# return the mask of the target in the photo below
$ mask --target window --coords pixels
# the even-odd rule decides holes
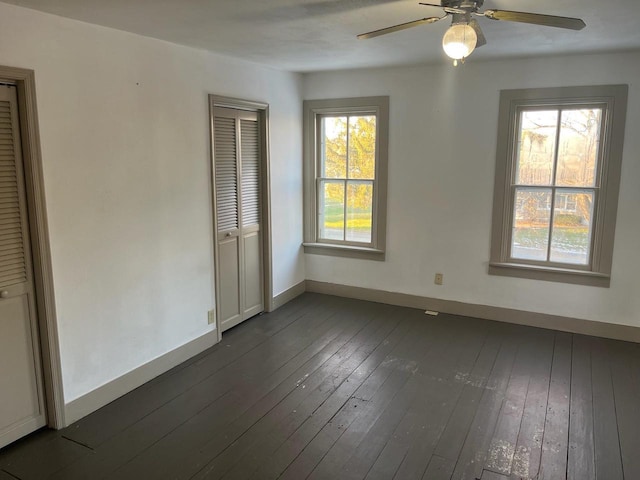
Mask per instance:
[[[626,110],[627,85],[501,91],[494,203],[490,274],[608,287],[610,279]]]
[[[384,259],[386,218],[386,192],[388,125],[388,97],[359,98],[304,101],[305,169],[305,252],[380,260]]]

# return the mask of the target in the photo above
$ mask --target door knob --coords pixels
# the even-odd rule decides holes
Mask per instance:
[[[9,296],[9,292],[5,290],[1,292],[0,293],[0,298],[8,298]]]
[[[231,237],[232,233],[231,235],[231,232],[227,232],[225,236],[227,237]]]

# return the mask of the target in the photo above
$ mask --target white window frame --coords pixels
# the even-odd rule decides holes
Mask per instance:
[[[386,234],[387,172],[388,155],[389,96],[369,97],[315,100],[304,101],[304,215],[304,253],[352,257],[376,260],[385,260]],[[376,115],[376,140],[375,177],[373,181],[373,194],[371,243],[366,243],[321,239],[318,235],[318,189],[320,170],[320,121],[322,117],[342,115]]]
[[[489,274],[603,287],[609,287],[610,283],[623,147],[628,89],[628,85],[606,85],[602,86],[568,87],[501,91],[494,195],[491,252]],[[597,177],[595,188],[588,188],[596,194],[593,218],[589,265],[574,265],[544,261],[531,261],[511,258],[510,253],[514,206],[514,190],[517,155],[519,116],[522,109],[548,108],[594,107],[602,108],[601,140],[598,155]],[[550,187],[556,192],[555,178]],[[568,186],[567,190],[582,190]]]

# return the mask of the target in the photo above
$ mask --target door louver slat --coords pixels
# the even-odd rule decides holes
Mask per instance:
[[[257,121],[245,120],[240,120],[242,163],[242,214],[243,226],[250,226],[260,224],[260,164],[259,127]]]
[[[19,195],[17,181],[16,162],[12,124],[11,104],[7,101],[0,101],[0,288],[24,282],[27,280]]]
[[[238,228],[238,221],[237,174],[236,145],[236,131],[234,119],[215,116],[214,121],[215,126],[214,132],[215,178],[217,207],[218,211],[218,232]]]
[[[18,284],[23,282],[22,278],[24,278],[26,274],[24,270],[20,270],[15,272],[14,274],[0,275],[0,284],[7,286]]]

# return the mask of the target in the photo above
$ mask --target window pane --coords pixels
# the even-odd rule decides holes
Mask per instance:
[[[516,188],[511,248],[511,257],[516,259],[537,260],[547,261],[547,255],[550,219],[551,189],[536,189]]]
[[[573,191],[556,193],[556,204],[554,210],[554,216],[550,260],[554,262],[587,265],[589,261],[591,243],[592,221],[594,192]],[[567,199],[566,205],[557,202],[557,198],[564,195]]]
[[[372,219],[372,211],[373,187],[372,183],[361,183],[349,183],[347,187],[347,227],[346,231],[347,241],[356,242],[371,243]]]
[[[599,148],[601,119],[602,115],[602,109],[581,109],[579,110],[563,110],[562,115],[556,181],[556,185],[575,186],[595,186],[597,159]]]
[[[320,181],[318,221],[319,238],[333,240],[344,240],[344,199],[345,189],[344,182],[326,181]]]
[[[349,160],[348,164],[349,172],[349,178],[358,179],[375,179],[375,158],[376,136],[376,117],[372,115],[367,116],[353,116],[349,117]]]
[[[520,112],[520,131],[518,136],[519,142],[517,152],[516,178],[514,183],[524,185],[551,185],[552,181],[558,116],[558,110],[544,111],[533,110]]]
[[[322,117],[321,124],[321,176],[327,178],[346,178],[347,152],[347,117]]]

